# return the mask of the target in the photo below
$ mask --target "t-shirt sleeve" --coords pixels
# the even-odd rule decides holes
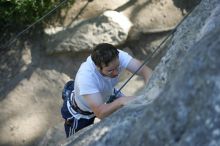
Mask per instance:
[[[119,56],[120,64],[122,68],[127,68],[128,65],[132,58],[132,56],[128,54],[128,53],[121,50],[117,50],[119,51]]]

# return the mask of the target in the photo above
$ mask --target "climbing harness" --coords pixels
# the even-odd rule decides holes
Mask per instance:
[[[83,115],[93,115],[93,113],[88,111],[83,111],[85,110],[80,109],[76,102],[74,98],[74,82],[75,81],[71,80],[67,82],[64,86],[62,93],[62,99],[65,100],[63,101],[68,103],[64,103],[70,106],[67,108],[71,108],[76,112]]]
[[[89,125],[93,124],[95,118],[94,113],[86,111],[81,110],[76,103],[74,99],[74,82],[73,80],[69,80],[64,86],[62,93],[63,105],[61,109],[61,114],[64,120],[65,120],[64,124],[65,134],[66,132],[66,137],[68,137],[84,127]],[[87,116],[87,118],[78,118],[79,114],[84,115],[82,116]]]

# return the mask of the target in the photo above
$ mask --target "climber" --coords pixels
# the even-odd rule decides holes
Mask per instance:
[[[81,129],[92,124],[93,124],[95,117],[102,119],[108,116],[118,109],[120,108],[130,101],[136,97],[132,96],[126,96],[120,92],[114,87],[117,83],[119,79],[119,74],[125,69],[133,73],[141,66],[141,62],[134,58],[133,58],[127,53],[121,50],[116,49],[113,45],[105,43],[101,43],[94,47],[91,55],[87,59],[84,63],[82,63],[77,73],[74,81],[69,82],[70,86],[66,85],[63,94],[64,102],[63,106],[61,110],[62,115],[65,120],[65,128],[66,136],[68,137],[76,132]],[[151,76],[152,72],[150,68],[144,65],[137,73],[138,75],[142,76],[146,84],[147,84]],[[108,98],[113,97],[115,98],[113,100]],[[110,96],[113,94],[118,94],[114,96]],[[69,87],[70,91],[66,88]]]

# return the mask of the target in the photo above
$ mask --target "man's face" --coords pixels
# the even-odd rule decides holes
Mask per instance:
[[[114,78],[118,76],[119,74],[119,66],[120,62],[119,64],[119,59],[117,58],[115,59],[111,62],[108,64],[108,66],[103,67],[101,71],[100,69],[101,74],[104,76],[111,77],[109,78]]]

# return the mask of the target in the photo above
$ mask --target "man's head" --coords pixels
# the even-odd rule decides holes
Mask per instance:
[[[102,44],[99,44],[94,48],[92,53],[91,56],[93,61],[101,73],[102,75],[107,76],[113,78],[117,76],[118,76],[119,59],[118,55],[119,53],[118,51],[113,45],[105,43],[100,43]]]

